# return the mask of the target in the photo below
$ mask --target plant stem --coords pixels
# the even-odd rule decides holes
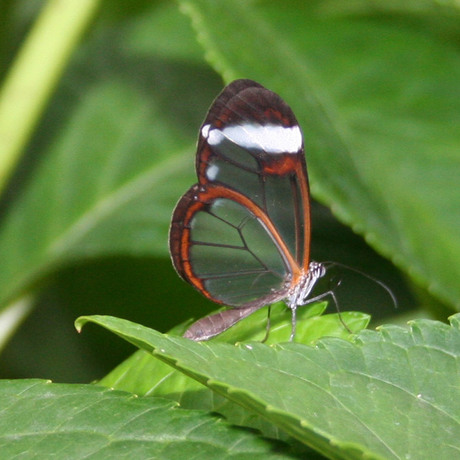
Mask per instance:
[[[6,78],[0,93],[0,195],[8,182],[9,178],[23,151],[67,63],[72,52],[95,13],[100,0],[49,0],[41,12],[18,54]]]

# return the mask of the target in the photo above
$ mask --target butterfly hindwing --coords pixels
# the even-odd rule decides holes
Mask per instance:
[[[296,262],[292,260],[285,260],[285,248],[282,240],[274,238],[268,228],[274,228],[260,208],[254,206],[252,210],[244,204],[250,204],[248,199],[237,192],[223,187],[210,185],[204,189],[195,184],[182,198],[175,210],[171,228],[171,253],[177,270],[183,278],[190,282],[205,295],[218,303],[239,307],[248,306],[262,306],[284,297],[289,287],[289,265]]]

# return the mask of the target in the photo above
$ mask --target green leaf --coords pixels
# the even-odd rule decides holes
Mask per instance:
[[[254,433],[231,426],[214,416],[198,411],[180,410],[175,403],[163,399],[147,397],[141,398],[123,392],[110,390],[92,385],[65,385],[36,380],[0,381],[0,404],[2,416],[0,420],[0,449],[4,458],[59,458],[72,459],[95,458],[134,458],[179,459],[189,458],[212,459],[220,458],[229,459],[292,459],[287,446],[264,439]]]
[[[110,317],[82,317],[76,322],[79,328],[88,321],[101,325],[240,405],[261,415],[267,420],[321,453],[334,458],[355,458],[360,455],[375,458],[453,458],[459,451],[460,407],[458,379],[460,341],[459,318],[458,314],[449,326],[435,321],[423,320],[414,321],[409,329],[395,326],[382,327],[379,332],[365,331],[358,336],[356,345],[337,338],[323,339],[315,347],[294,343],[271,346],[258,343],[234,345],[219,343],[196,343],[180,337],[167,336],[133,323]]]
[[[267,422],[227,399],[215,394],[205,387],[150,355],[141,350],[131,356],[98,382],[100,385],[144,395],[165,397],[178,402],[185,409],[204,409],[221,414],[231,423],[258,429],[267,437],[286,439],[273,424]],[[350,338],[350,334],[340,321],[337,314],[321,315],[326,307],[325,302],[298,309],[296,342],[311,344],[323,336]],[[266,333],[266,311],[261,309],[238,323],[227,331],[212,339],[213,343],[219,342],[234,343],[238,341],[262,341]],[[272,306],[271,311],[270,332],[265,344],[273,344],[289,340],[291,329],[291,313],[281,302]],[[350,329],[356,332],[365,328],[370,320],[368,315],[351,312],[342,313],[342,320]],[[182,334],[186,328],[177,326],[171,333]]]
[[[366,240],[439,298],[460,309],[460,288],[460,215],[457,211],[460,200],[458,181],[460,174],[460,62],[458,48],[458,10],[451,9],[449,20],[456,24],[456,35],[433,25],[445,18],[445,11],[440,9],[437,18],[430,2],[420,6],[416,14],[409,8],[405,15],[403,2],[392,2],[401,6],[401,14],[397,16],[372,12],[365,1],[350,14],[335,2],[258,2],[230,2],[210,0],[181,0],[182,8],[190,17],[209,61],[228,81],[237,77],[253,78],[282,95],[293,108],[303,128],[313,194],[328,205],[340,219],[365,236]]]
[[[141,395],[145,394],[168,397],[171,393],[184,394],[189,390],[190,379],[183,380],[183,375],[173,371],[157,360],[142,352],[137,352],[98,382],[101,384],[113,388],[132,392]],[[307,307],[300,308],[297,313],[297,321],[296,342],[312,344],[322,337],[339,337],[350,340],[352,336],[345,328],[337,314],[322,315],[327,305],[323,302]],[[266,309],[261,309],[236,324],[230,329],[211,339],[209,343],[217,343],[221,342],[233,344],[237,342],[260,341],[265,338],[267,317]],[[291,333],[291,313],[282,302],[272,305],[270,317],[270,331],[264,344],[273,344],[288,341]],[[343,323],[356,333],[364,329],[369,324],[369,315],[352,312],[346,312],[341,314]],[[185,324],[172,329],[171,334],[182,335],[186,330]],[[181,396],[177,401],[184,405],[184,401]],[[217,410],[214,406],[208,410]],[[193,390],[196,385],[192,383]]]

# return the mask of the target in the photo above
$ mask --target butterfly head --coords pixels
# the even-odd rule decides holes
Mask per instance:
[[[322,263],[311,261],[307,272],[302,274],[299,280],[295,285],[289,294],[286,300],[287,305],[292,309],[295,309],[300,306],[305,305],[311,302],[309,296],[318,279],[322,277],[326,274],[326,267]]]

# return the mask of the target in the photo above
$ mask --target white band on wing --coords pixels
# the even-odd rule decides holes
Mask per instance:
[[[213,128],[208,124],[202,127],[202,134],[211,146],[216,146],[226,139],[243,148],[261,150],[271,154],[291,153],[293,154],[298,153],[302,146],[302,135],[299,126],[287,127],[276,125],[245,124],[241,125],[234,125],[226,126],[223,130]]]

